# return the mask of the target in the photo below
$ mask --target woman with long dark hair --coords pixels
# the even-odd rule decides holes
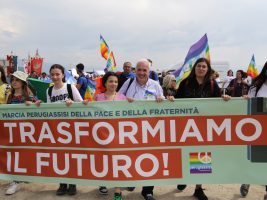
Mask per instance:
[[[248,94],[248,97],[267,97],[267,62],[266,62],[262,70],[259,75],[255,78],[253,79],[251,87]]]
[[[231,69],[227,71],[227,75],[224,79],[222,85],[222,90],[224,94],[225,92],[225,91],[229,85],[229,84],[231,81],[232,80],[236,77],[233,76],[233,72]]]
[[[211,66],[209,62],[206,58],[199,58],[195,63],[193,66],[192,70],[188,77],[183,80],[180,84],[178,89],[175,98],[204,98],[221,97],[220,90],[220,89],[216,81],[211,79],[211,72],[212,74]],[[193,195],[199,200],[208,200],[208,198],[205,194],[202,188],[202,184],[197,184]],[[177,189],[180,191],[184,190],[186,187],[186,185],[177,185]],[[230,97],[226,95],[222,97],[227,101]]]
[[[246,98],[260,97],[264,97],[267,98],[267,61],[260,73],[257,77],[253,79],[252,84],[249,90],[248,95],[243,96]],[[242,197],[246,197],[248,193],[250,185],[248,184],[242,184],[240,188],[240,192]],[[266,187],[266,193],[264,196],[264,200],[267,200],[267,185]]]
[[[38,100],[33,96],[32,96],[28,87],[27,82],[28,75],[23,72],[19,71],[15,71],[11,76],[11,91],[7,99],[7,104],[24,104],[29,105],[34,102],[38,107],[40,104],[40,100]],[[20,181],[12,181],[6,191],[6,195],[11,195],[17,192],[20,188]]]
[[[180,84],[178,89],[177,92],[176,98],[203,98],[216,97],[220,97],[220,89],[216,81],[211,80],[211,67],[209,61],[205,58],[199,58],[195,63],[189,76],[183,80]]]
[[[233,97],[241,97],[245,95],[247,95],[248,89],[248,83],[245,79],[245,73],[241,70],[237,70],[236,74],[236,78],[232,80],[229,84],[228,89],[227,87],[228,93],[229,95]]]

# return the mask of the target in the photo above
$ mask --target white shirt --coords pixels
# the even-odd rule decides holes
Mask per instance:
[[[264,83],[258,91],[256,96],[256,87],[251,87],[248,93],[248,97],[267,97],[267,85]]]
[[[48,77],[43,77],[45,78],[42,77],[37,78],[42,81],[50,80],[50,78]]]
[[[232,76],[226,76],[223,82],[224,86],[223,84],[223,88],[227,88],[231,81],[232,80],[236,77]]]
[[[142,86],[137,82],[136,77],[128,89],[127,94],[126,91],[128,86],[131,79],[129,79],[124,83],[119,92],[123,94],[127,97],[136,99],[141,100],[143,99],[148,100],[154,100],[157,98],[155,97],[160,97],[164,98],[162,89],[158,82],[151,79],[148,79],[147,83],[146,84]]]
[[[61,89],[56,89],[53,87],[51,95],[51,100],[48,92],[49,89],[48,88],[46,92],[47,98],[47,103],[56,102],[65,102],[69,97],[67,87],[67,83],[64,83],[63,87],[59,88]],[[83,100],[77,88],[73,85],[71,85],[72,93],[74,101],[75,102],[79,102],[83,101]]]
[[[252,82],[252,79],[249,75],[248,77],[243,79],[243,80],[247,82],[248,86],[250,86]]]

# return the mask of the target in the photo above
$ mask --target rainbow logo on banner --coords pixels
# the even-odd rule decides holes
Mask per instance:
[[[190,166],[190,174],[203,174],[212,173],[212,165],[211,160],[212,162],[211,153],[212,152],[190,152],[189,156]]]

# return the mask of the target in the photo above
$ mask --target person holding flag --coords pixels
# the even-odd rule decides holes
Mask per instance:
[[[212,80],[211,77],[211,69],[210,62],[205,58],[199,58],[194,64],[192,69],[190,73],[187,78],[184,79],[180,84],[175,97],[171,96],[167,99],[172,100],[175,98],[208,98],[219,97],[221,96],[220,89],[216,81]],[[208,200],[208,198],[204,192],[203,187],[202,189],[202,184],[197,184],[193,195],[199,200]],[[177,185],[177,189],[182,192],[186,187],[186,185]],[[225,95],[222,96],[224,100],[229,100],[231,96]]]

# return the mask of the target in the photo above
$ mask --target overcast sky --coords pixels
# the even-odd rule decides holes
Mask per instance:
[[[0,57],[4,57],[12,51],[21,58],[26,58],[29,52],[32,56],[38,47],[41,56],[49,63],[57,63],[62,64],[68,68],[80,62],[84,63],[87,69],[105,68],[106,63],[99,53],[99,35],[102,34],[109,46],[114,52],[118,67],[122,65],[124,61],[130,61],[134,63],[141,58],[152,58],[155,68],[165,68],[183,62],[190,46],[206,33],[208,35],[211,57],[212,61],[228,61],[232,67],[244,67],[245,71],[254,52],[257,65],[263,65],[267,59],[267,14],[266,10],[267,0],[155,0],[35,0],[0,0]]]

